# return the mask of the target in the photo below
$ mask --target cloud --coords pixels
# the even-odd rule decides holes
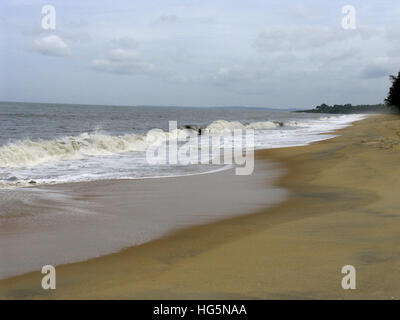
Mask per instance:
[[[400,50],[400,24],[397,23],[396,25],[391,28],[386,28],[386,37],[388,44],[389,42],[388,52],[387,52],[389,56],[394,57],[392,58],[398,57],[398,53]]]
[[[55,35],[49,35],[51,36],[46,36],[40,39],[35,40],[33,45],[32,48],[33,50],[44,55],[53,56],[64,56],[69,54],[70,53],[70,49],[68,46],[59,36]]]
[[[359,27],[355,30],[345,30],[338,27],[323,26],[301,25],[302,26],[290,27],[272,27],[260,33],[255,40],[254,45],[260,52],[267,51],[271,52],[292,50],[295,51],[301,51],[318,48],[323,48],[331,44],[335,44],[343,42],[350,39],[359,38],[363,40],[367,40],[376,35],[382,30],[375,29],[373,28]]]
[[[386,57],[379,57],[372,60],[369,65],[366,66],[363,70],[361,74],[362,77],[365,78],[369,79],[385,77],[389,76],[390,73],[392,68],[390,66],[390,62],[388,58]]]
[[[340,48],[339,47],[337,51],[330,50],[322,52],[310,54],[310,59],[319,65],[325,65],[333,63],[343,63],[347,60],[350,60],[355,58],[360,55],[361,50],[360,49],[356,47],[348,48],[348,50],[345,46],[345,48]]]
[[[167,15],[162,15],[159,17],[159,21],[161,22],[168,23],[175,23],[180,21],[178,20],[180,20],[178,16],[174,14],[165,14]]]
[[[117,48],[112,50],[108,52],[107,57],[103,59],[96,59],[92,60],[91,65],[92,68],[101,71],[118,74],[123,74],[140,75],[152,73],[156,70],[153,64],[147,62],[142,60],[136,51],[130,50],[126,50],[121,48]]]
[[[138,43],[134,38],[128,37],[122,37],[120,38],[116,38],[110,41],[111,45],[112,45],[115,47],[117,47],[125,49],[135,49],[138,47]]]
[[[74,42],[82,44],[87,44],[91,41],[91,37],[89,33],[87,32],[57,32],[62,35],[63,38],[68,40]]]
[[[323,11],[321,8],[317,7],[313,7],[307,6],[303,4],[297,4],[289,6],[289,12],[296,18],[307,20],[309,20],[313,18],[321,18],[323,15]]]
[[[211,82],[216,85],[226,85],[243,81],[249,80],[251,77],[249,70],[240,65],[234,65],[230,67],[221,67],[213,74],[210,77]]]
[[[62,41],[66,40],[70,42],[81,44],[89,44],[92,39],[90,34],[86,31],[71,28],[65,29],[57,27],[57,32],[56,30],[57,35],[48,36],[49,32],[48,30],[45,30],[39,25],[36,24],[28,26],[22,28],[21,33],[24,36],[33,39],[41,37],[43,40],[46,36],[49,37],[58,38]],[[54,39],[50,41],[55,41]]]

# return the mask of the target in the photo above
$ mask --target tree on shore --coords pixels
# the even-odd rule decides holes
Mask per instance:
[[[391,74],[390,79],[392,83],[392,87],[390,88],[388,96],[385,100],[386,105],[392,107],[396,107],[400,112],[400,71],[397,76],[392,75]]]

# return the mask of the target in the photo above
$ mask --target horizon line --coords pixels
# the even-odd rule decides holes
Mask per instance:
[[[174,105],[155,105],[149,104],[137,105],[117,104],[113,105],[109,104],[104,104],[82,103],[75,103],[53,102],[49,102],[27,101],[14,101],[0,100],[0,103],[11,103],[34,104],[63,105],[80,106],[78,105],[85,106],[97,106],[120,107],[145,107],[178,108],[236,108],[259,109],[264,109],[283,110],[281,111],[290,110],[296,110],[304,107],[263,107],[255,106],[233,105],[226,105],[204,106],[196,106]]]

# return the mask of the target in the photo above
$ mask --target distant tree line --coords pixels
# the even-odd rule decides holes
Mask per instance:
[[[351,105],[353,104],[336,105],[330,106],[324,103],[318,106],[313,109],[296,111],[297,112],[320,113],[346,114],[357,113],[386,113],[391,112],[391,108],[383,104],[369,105]]]
[[[385,100],[385,104],[365,105],[357,105],[353,106],[352,104],[336,105],[330,106],[324,103],[324,104],[317,106],[313,109],[296,111],[295,112],[322,113],[346,114],[355,113],[387,113],[400,112],[400,71],[397,76],[391,75],[390,78],[392,85],[390,89],[387,97]]]

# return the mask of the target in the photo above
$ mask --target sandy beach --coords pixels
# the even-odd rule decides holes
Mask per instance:
[[[279,164],[286,172],[276,183],[277,187],[287,189],[290,193],[288,199],[274,206],[215,222],[181,229],[159,239],[126,249],[120,252],[82,262],[57,266],[57,290],[47,291],[40,288],[42,274],[38,271],[0,281],[0,299],[267,299],[400,299],[400,211],[399,187],[400,183],[400,117],[392,115],[375,115],[339,131],[337,137],[307,146],[266,150],[256,153],[258,161],[268,160]],[[341,268],[349,263],[357,270],[357,290],[343,290],[341,286]],[[257,188],[264,188],[263,184],[257,184]],[[122,203],[127,207],[134,204]]]

